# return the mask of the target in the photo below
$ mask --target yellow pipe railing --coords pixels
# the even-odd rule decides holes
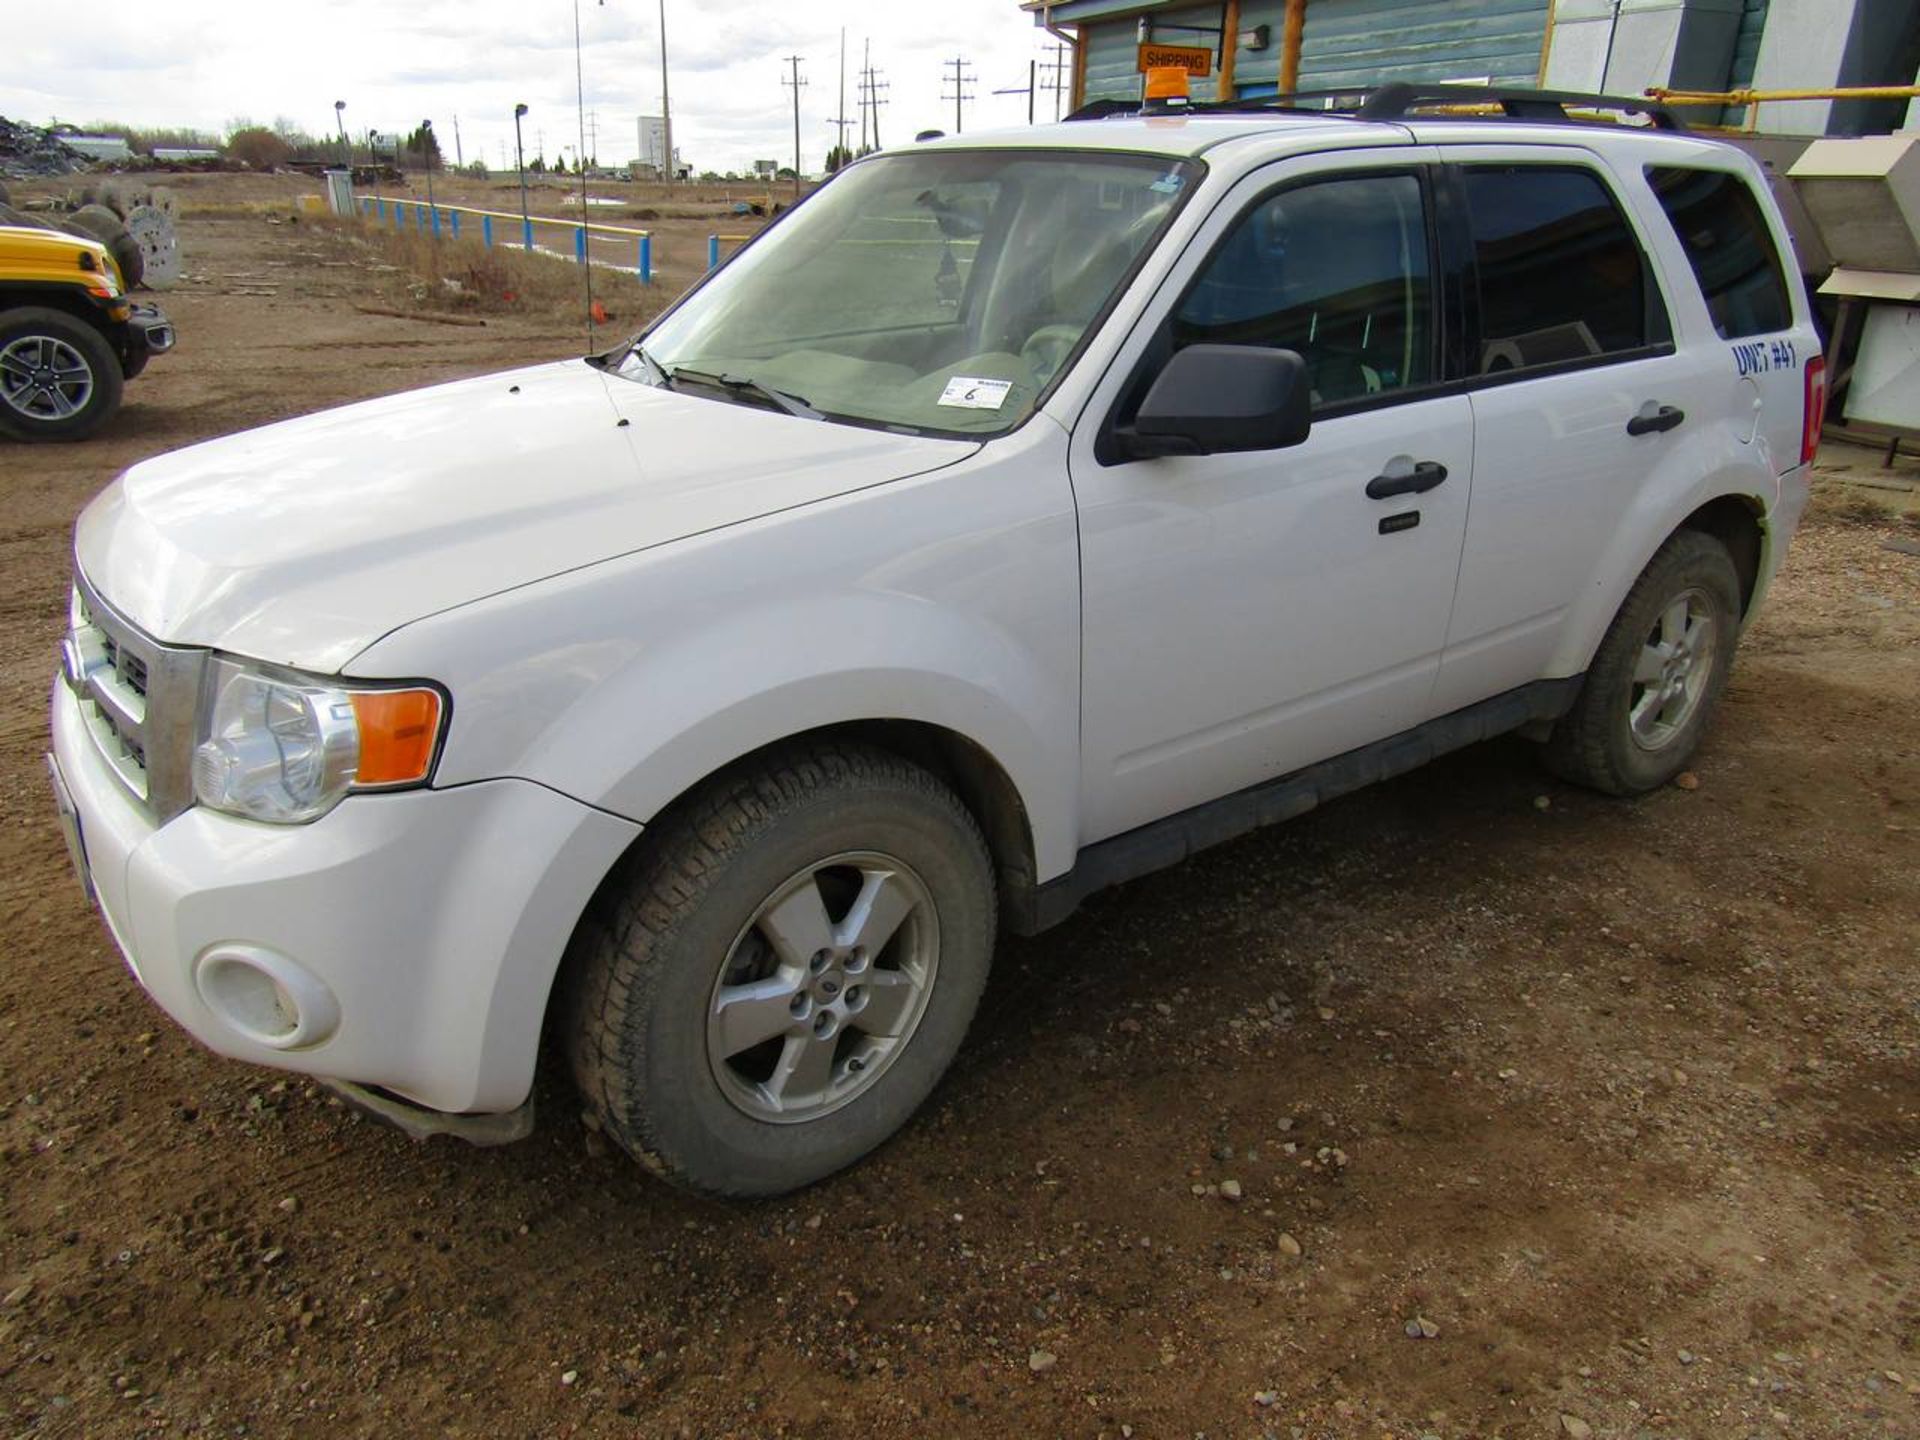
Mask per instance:
[[[1757,130],[1759,107],[1762,103],[1819,100],[1879,100],[1920,98],[1920,85],[1892,85],[1790,89],[1735,89],[1723,91],[1688,90],[1663,87],[1648,87],[1644,93],[1649,97],[1676,107],[1719,107],[1740,106],[1746,109],[1744,129],[1749,132]]]

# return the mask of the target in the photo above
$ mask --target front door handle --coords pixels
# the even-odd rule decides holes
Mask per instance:
[[[1368,482],[1365,493],[1371,499],[1384,499],[1406,494],[1424,493],[1437,487],[1447,478],[1448,472],[1444,464],[1436,461],[1420,461],[1403,473],[1385,473],[1378,475]]]
[[[1627,433],[1632,436],[1670,431],[1680,425],[1685,420],[1685,412],[1677,407],[1666,405],[1655,406],[1650,403],[1627,422]]]

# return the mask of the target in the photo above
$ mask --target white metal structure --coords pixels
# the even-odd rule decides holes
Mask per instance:
[[[262,428],[139,464],[80,517],[74,625],[53,697],[54,778],[94,895],[138,980],[184,1027],[221,1054],[341,1081],[416,1126],[458,1127],[526,1103],[558,970],[593,963],[581,916],[677,863],[687,807],[734,805],[726,844],[771,846],[767,883],[690,909],[643,974],[661,1016],[692,969],[684,1024],[613,1014],[640,982],[583,980],[610,1047],[575,1061],[633,1071],[601,1080],[621,1143],[696,1185],[745,1192],[804,1182],[878,1142],[936,1078],[972,1007],[940,1010],[940,987],[967,986],[993,918],[1028,931],[1067,915],[1078,896],[1489,733],[1555,727],[1565,766],[1613,789],[1643,788],[1682,763],[1802,510],[1820,346],[1765,183],[1737,151],[1686,136],[1541,123],[1199,115],[1095,121],[939,142],[856,165],[657,321],[638,349],[437,386]],[[891,174],[919,194],[932,284],[903,298],[935,319],[797,349],[717,340],[755,284],[798,289],[785,268],[830,263],[889,213]],[[1586,255],[1610,205],[1643,267],[1639,340],[1608,352],[1601,318],[1497,339],[1498,265],[1528,265],[1527,236]],[[1714,172],[1750,189],[1783,309],[1766,335],[1728,339],[1649,173]],[[1269,371],[1294,430],[1251,441],[1158,418],[1172,344],[1215,376]],[[1299,197],[1365,210],[1394,283],[1299,304],[1285,297],[1321,260],[1297,222]],[[1129,238],[1097,285],[1081,263],[1108,235],[1020,260],[1046,234],[974,197],[1035,165],[1022,206],[1086,181],[1085,214]],[[818,856],[780,807],[837,777],[916,812],[918,831],[820,809]],[[730,1170],[619,1107],[650,1083],[726,1132]],[[1307,358],[1271,340],[1220,357],[1261,267]],[[1532,232],[1510,217],[1550,177],[1602,199]],[[788,899],[844,874],[850,898],[799,920]],[[867,1125],[829,1153],[804,1150],[808,1132]],[[1617,743],[1639,768],[1607,778],[1593,758]],[[938,336],[982,316],[961,362]],[[734,1063],[757,1045],[778,1056],[761,1079]],[[1338,319],[1348,350],[1319,349]]]

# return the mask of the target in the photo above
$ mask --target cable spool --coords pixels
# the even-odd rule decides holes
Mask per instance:
[[[169,213],[156,204],[135,205],[129,212],[126,223],[127,232],[144,257],[144,284],[159,291],[170,288],[182,277],[176,229]]]

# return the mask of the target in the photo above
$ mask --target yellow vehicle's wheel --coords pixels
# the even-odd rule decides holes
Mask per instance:
[[[118,409],[124,387],[120,360],[100,332],[76,316],[40,306],[0,311],[0,431],[18,439],[32,441],[79,440],[91,434]]]

